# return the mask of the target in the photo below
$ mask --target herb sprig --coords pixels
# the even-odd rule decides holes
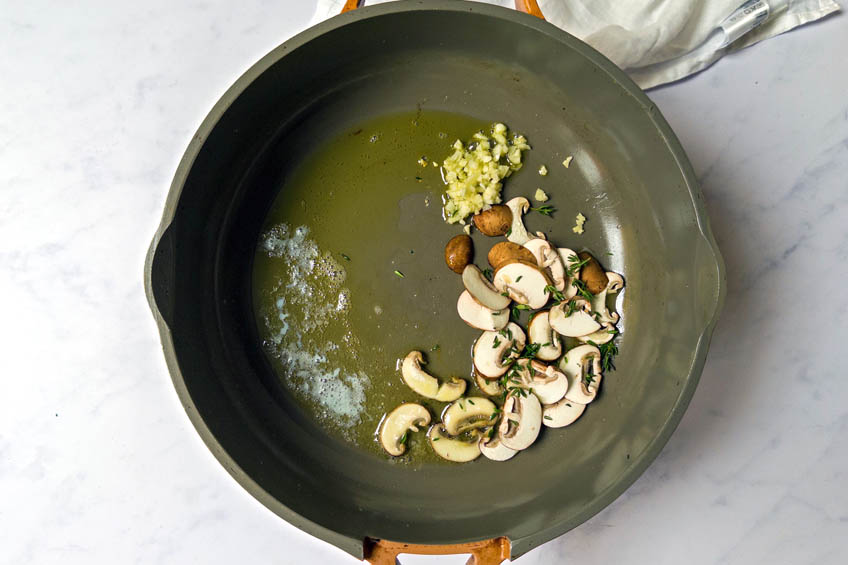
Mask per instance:
[[[578,271],[592,259],[588,257],[581,261],[577,255],[570,255],[568,258],[568,263],[569,265],[566,270],[567,274],[571,277],[575,276]]]
[[[577,293],[584,298],[590,301],[594,300],[594,295],[588,289],[585,282],[578,279],[574,279],[571,284],[577,289]]]
[[[543,215],[551,217],[554,212],[556,212],[556,208],[552,206],[547,205],[539,207],[532,207],[528,210],[538,212]]]
[[[517,304],[517,303],[512,306],[511,311],[511,315],[513,319],[518,320],[520,316],[520,312],[524,310],[530,310],[529,306],[525,304]]]
[[[548,292],[554,300],[553,305],[556,305],[566,300],[566,299],[561,291],[557,290],[554,286],[550,285],[546,285],[544,288],[545,292]]]

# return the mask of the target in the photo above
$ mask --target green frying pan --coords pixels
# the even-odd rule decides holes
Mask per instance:
[[[724,293],[724,266],[711,232],[695,176],[681,146],[655,106],[623,72],[584,43],[533,15],[473,2],[407,0],[354,10],[315,26],[279,46],[253,66],[225,93],[199,128],[179,166],[145,265],[146,288],[175,387],[193,424],[217,459],[252,495],[285,520],[355,556],[376,563],[392,563],[397,552],[472,553],[479,564],[516,557],[584,522],[620,495],[656,457],[682,417],[697,384]],[[581,442],[566,442],[567,434],[554,434],[506,464],[487,461],[421,468],[393,464],[334,439],[308,418],[302,417],[275,377],[259,343],[251,299],[251,261],[271,202],[285,191],[285,174],[297,165],[298,155],[283,148],[318,144],[365,120],[418,107],[506,122],[534,143],[533,155],[555,167],[562,147],[580,148],[580,167],[572,167],[568,198],[581,202],[593,228],[579,242],[588,249],[613,252],[605,264],[627,277],[618,370],[604,381],[604,393],[581,424]],[[549,237],[554,241],[572,239],[573,215],[554,219]],[[519,8],[541,17],[534,2],[527,0]]]

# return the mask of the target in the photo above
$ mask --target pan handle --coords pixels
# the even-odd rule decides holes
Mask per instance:
[[[449,545],[431,545],[411,544],[381,540],[367,540],[365,546],[365,560],[372,565],[399,565],[397,558],[398,554],[434,555],[472,554],[465,565],[499,565],[510,557],[511,543],[505,536],[481,541]]]
[[[532,15],[544,20],[545,19],[538,5],[537,0],[515,0],[515,6],[516,10]],[[365,4],[365,0],[345,0],[345,3],[341,11],[341,13],[353,10]]]

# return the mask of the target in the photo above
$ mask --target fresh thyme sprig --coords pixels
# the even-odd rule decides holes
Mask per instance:
[[[529,210],[538,212],[543,215],[551,217],[556,210],[553,206],[546,205],[537,208],[532,206]]]
[[[572,285],[576,288],[579,295],[586,299],[590,301],[594,299],[594,295],[589,291],[584,281],[577,279],[572,280]]]
[[[581,261],[577,255],[570,255],[567,261],[569,265],[566,270],[568,276],[572,277],[585,265],[592,259],[588,257]]]
[[[518,320],[520,316],[520,312],[523,310],[530,310],[529,306],[525,304],[514,304],[511,309],[511,314],[514,320]]]
[[[562,292],[558,290],[552,285],[545,285],[544,290],[550,294],[554,301],[553,305],[556,305],[566,300]]]

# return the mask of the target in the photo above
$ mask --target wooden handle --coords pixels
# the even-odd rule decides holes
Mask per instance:
[[[397,558],[398,554],[435,555],[472,554],[465,565],[499,565],[510,557],[511,544],[505,536],[482,541],[449,545],[427,545],[411,544],[381,540],[367,540],[365,546],[365,560],[372,565],[399,565]]]
[[[364,0],[345,0],[345,4],[342,8],[341,13],[345,13],[345,12],[353,10],[359,7],[364,4]]]
[[[537,0],[515,0],[515,4],[516,10],[535,16],[543,20],[545,19],[543,13],[538,5]]]
[[[544,20],[545,18],[538,5],[537,0],[515,0],[515,6],[517,10],[537,17]],[[345,4],[342,8],[341,13],[353,10],[363,5],[364,5],[365,0],[345,0]]]

